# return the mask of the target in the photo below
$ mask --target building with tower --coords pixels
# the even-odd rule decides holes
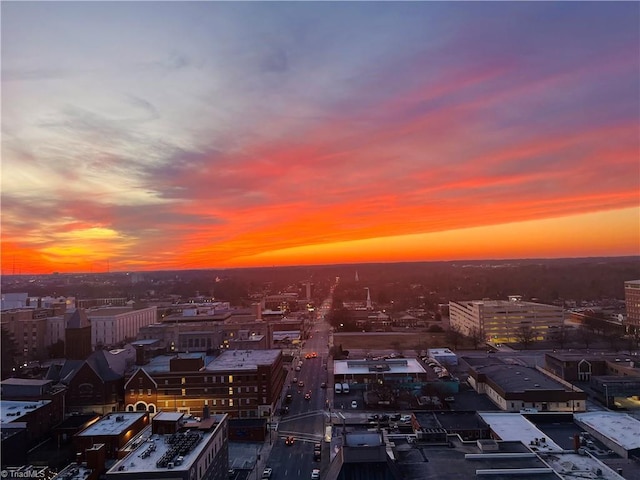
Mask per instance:
[[[83,360],[89,357],[92,351],[91,336],[91,324],[84,309],[77,309],[71,313],[64,316],[66,325],[65,331],[64,344],[65,358],[72,360]]]

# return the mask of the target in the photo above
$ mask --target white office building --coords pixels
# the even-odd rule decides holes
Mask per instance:
[[[140,328],[147,326],[156,322],[157,316],[157,306],[138,309],[134,309],[130,307],[112,307],[89,310],[86,313],[91,323],[92,350],[96,348],[96,344],[105,347],[112,347],[126,340],[137,338]]]
[[[532,330],[532,340],[541,340],[547,337],[550,327],[557,327],[563,324],[563,311],[562,307],[531,302],[522,301],[520,296],[510,296],[508,300],[450,301],[449,306],[450,326],[456,328],[464,335],[471,336],[476,332],[483,340],[494,343],[514,343],[520,341],[520,332],[527,327]]]

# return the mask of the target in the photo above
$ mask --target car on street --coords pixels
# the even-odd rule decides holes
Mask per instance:
[[[314,460],[316,461],[320,461],[321,459],[321,445],[320,443],[316,443],[314,446]]]
[[[304,396],[305,401],[306,400],[310,400],[311,398],[311,391],[307,392]]]
[[[292,436],[287,436],[285,439],[285,445],[290,446],[294,444],[294,437]]]
[[[358,408],[358,405],[356,400],[353,400],[351,403],[351,408],[356,409],[354,408]]]
[[[303,386],[304,388],[304,383],[302,380],[298,382],[298,387],[302,388]]]
[[[320,470],[318,469],[313,469],[311,473],[311,479],[314,480],[319,480],[320,476]]]
[[[267,479],[270,479],[272,475],[272,468],[268,467],[265,467],[262,474],[262,478],[263,480]]]
[[[455,402],[455,397],[453,396],[449,396],[444,399],[445,402]]]
[[[327,384],[324,382],[322,382],[320,386],[322,389],[326,389],[327,388]]]

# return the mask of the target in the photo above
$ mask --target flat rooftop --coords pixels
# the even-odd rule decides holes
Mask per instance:
[[[209,372],[244,371],[252,371],[257,370],[258,366],[269,366],[275,363],[282,354],[281,350],[227,350],[206,365],[205,370]]]
[[[300,331],[298,330],[294,330],[290,331],[274,331],[273,334],[273,339],[276,341],[281,341],[287,338],[292,339],[299,339],[300,337]]]
[[[463,480],[479,478],[484,478],[476,475],[477,470],[496,471],[486,478],[496,478],[501,480],[514,479],[559,480],[553,472],[542,470],[548,467],[542,460],[530,454],[524,445],[520,442],[497,442],[499,450],[496,454],[503,454],[501,458],[491,453],[482,454],[476,442],[453,442],[452,446],[420,444],[410,445],[400,440],[395,441],[398,461],[397,465],[401,473],[402,478],[408,480],[435,480],[450,479]],[[541,469],[541,472],[534,475],[526,475],[524,469]],[[476,455],[473,459],[466,457],[467,454]]]
[[[640,420],[622,413],[603,411],[590,412],[575,414],[574,419],[579,422],[590,427],[628,451],[640,448]]]
[[[107,308],[91,309],[86,311],[86,313],[89,318],[96,317],[105,317],[114,316],[122,314],[137,311],[130,307],[109,307]]]
[[[169,444],[172,435],[165,435],[153,434],[140,444],[125,457],[114,464],[112,468],[108,470],[108,474],[144,472],[167,471],[168,467],[157,466],[158,461],[169,452],[175,443]],[[183,454],[181,464],[175,465],[175,458],[168,461],[174,461],[173,470],[183,471],[189,470],[202,451],[207,446],[218,431],[218,424],[216,427],[205,431],[198,429],[186,429],[179,432],[173,437],[191,445],[190,450]],[[217,424],[223,421],[225,415],[212,415],[211,419]]]
[[[367,360],[338,360],[334,361],[334,375],[365,375],[373,373],[390,374],[404,374],[427,373],[425,369],[416,358],[405,358],[403,359]]]
[[[543,451],[562,451],[563,449],[549,438],[530,421],[522,415],[517,413],[497,412],[477,412],[483,421],[490,426],[490,429],[504,441],[520,441],[536,452]],[[540,438],[545,438],[545,443],[538,445],[531,445],[531,443]]]
[[[16,401],[0,400],[0,421],[3,423],[13,422],[22,417],[50,403],[50,400],[32,401]]]
[[[77,436],[87,437],[88,436],[115,436],[127,431],[134,423],[145,416],[147,412],[114,412],[103,417],[95,423],[77,434]]]
[[[590,455],[580,455],[576,453],[566,452],[553,452],[539,453],[540,458],[550,466],[564,478],[571,479],[590,479],[613,480],[624,480],[624,478],[602,462]],[[599,468],[600,474],[596,473]]]
[[[0,382],[0,386],[3,385],[8,385],[31,386],[43,386],[49,384],[53,382],[52,380],[34,379],[16,378],[8,378]]]
[[[517,365],[503,365],[497,364],[495,365],[487,365],[475,368],[478,373],[484,374],[506,392],[522,392],[536,390],[542,390],[547,391],[551,390],[560,391],[571,391],[569,388],[533,368]]]
[[[170,362],[172,358],[203,358],[205,364],[213,359],[215,357],[206,357],[204,353],[200,352],[201,353],[181,353],[177,355],[161,355],[154,357],[146,364],[141,367],[148,373],[165,373],[170,371]],[[139,367],[135,366],[136,370]]]
[[[168,412],[160,411],[153,417],[153,421],[177,421],[181,419],[184,415],[184,413],[180,412]]]

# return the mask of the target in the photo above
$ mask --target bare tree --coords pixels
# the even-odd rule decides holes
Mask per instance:
[[[462,339],[462,335],[458,327],[450,326],[449,330],[447,330],[446,337],[447,341],[452,345],[454,350],[458,350],[458,346]]]
[[[482,333],[479,329],[475,327],[471,329],[469,337],[470,340],[475,349],[477,349],[479,345],[483,343],[483,337]]]
[[[563,350],[565,346],[570,340],[570,329],[562,323],[559,327],[552,329],[549,335],[549,339],[556,344]]]
[[[591,329],[583,327],[582,327],[578,329],[578,337],[584,345],[586,349],[588,349],[595,339],[595,334]]]
[[[525,349],[527,349],[529,345],[533,344],[536,338],[536,334],[534,330],[530,327],[525,325],[518,328],[516,333],[516,337]]]

